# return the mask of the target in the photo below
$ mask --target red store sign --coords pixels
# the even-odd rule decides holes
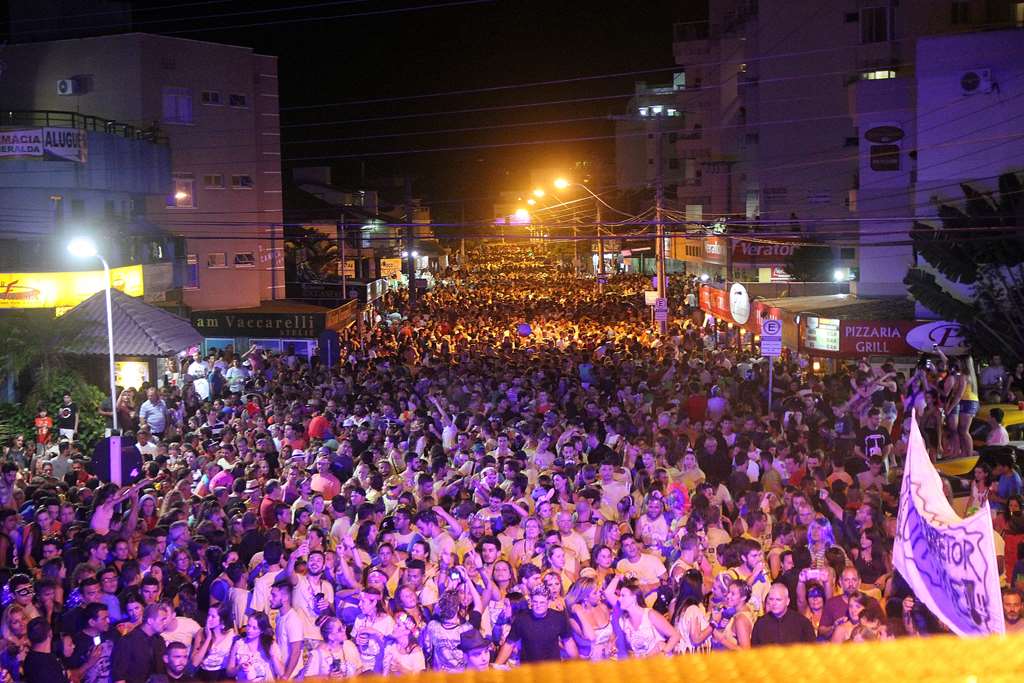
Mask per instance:
[[[724,322],[738,324],[731,312],[729,297],[729,291],[706,285],[701,285],[699,292],[699,308],[708,314]],[[741,325],[744,329],[759,335],[761,331],[761,320],[768,318],[783,319],[783,312],[778,308],[768,306],[756,300],[751,303],[751,314],[745,324]]]
[[[840,354],[857,356],[868,355],[884,355],[903,356],[914,355],[919,352],[906,342],[906,334],[919,324],[915,322],[901,321],[844,321],[840,322]]]

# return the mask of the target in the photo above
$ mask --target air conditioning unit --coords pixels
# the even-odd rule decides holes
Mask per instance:
[[[960,73],[960,86],[962,95],[969,95],[992,92],[993,84],[990,69],[975,69]]]
[[[79,95],[79,87],[77,81],[72,78],[67,79],[61,79],[57,81],[57,94],[61,96]]]

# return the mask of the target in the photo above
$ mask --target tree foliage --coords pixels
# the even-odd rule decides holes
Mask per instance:
[[[796,247],[791,255],[787,260],[785,266],[786,273],[797,282],[832,282],[835,267],[830,246],[823,245],[805,245]]]
[[[0,440],[18,433],[31,434],[33,427],[33,419],[40,404],[46,405],[51,412],[57,409],[64,393],[70,393],[79,408],[79,437],[85,443],[91,443],[103,433],[105,421],[97,412],[106,393],[89,383],[75,368],[73,354],[78,346],[90,344],[94,335],[100,334],[102,326],[92,323],[52,317],[49,313],[19,312],[0,318],[0,337],[4,342],[0,347],[0,375],[14,377],[19,401],[0,405]]]
[[[904,280],[912,296],[930,310],[947,319],[961,323],[968,331],[973,350],[985,354],[1000,353],[1015,359],[1024,359],[1024,206],[1024,187],[1016,174],[1008,173],[999,177],[998,193],[978,191],[966,183],[960,185],[965,199],[962,206],[943,204],[938,209],[939,225],[915,221],[911,234],[916,253],[930,268],[916,267],[909,270]],[[969,297],[957,294],[956,285],[969,293]]]

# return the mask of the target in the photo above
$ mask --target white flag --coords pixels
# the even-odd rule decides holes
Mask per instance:
[[[943,494],[941,478],[930,460],[915,417],[911,419],[911,428],[902,486],[893,561],[896,568],[907,581],[917,597],[955,633],[962,636],[1003,633],[1005,629],[991,518],[988,504],[967,518],[959,518]]]

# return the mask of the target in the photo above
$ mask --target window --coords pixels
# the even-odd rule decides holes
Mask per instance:
[[[244,94],[240,94],[234,93],[229,95],[229,105],[233,107],[238,107],[243,108],[248,106],[247,101],[247,96]]]
[[[883,42],[890,39],[889,20],[889,11],[887,7],[872,7],[862,9],[860,14],[861,24],[861,42],[865,44],[872,43]]]
[[[1016,2],[1014,9],[1014,15],[1015,25],[1019,28],[1024,27],[1024,2]]]
[[[167,206],[175,208],[195,208],[194,191],[194,179],[189,175],[175,175],[173,179],[173,186],[171,194],[167,197]]]
[[[748,220],[752,220],[758,218],[760,214],[760,195],[758,190],[747,190],[745,196],[745,216]]]
[[[201,96],[201,103],[205,105],[219,106],[222,105],[221,94],[219,91],[202,91]]]
[[[679,169],[679,158],[669,158],[668,165],[669,169],[675,170]]]
[[[104,203],[104,211],[105,217],[109,220],[113,220],[116,216],[116,204],[114,200],[107,199]]]
[[[207,255],[207,267],[211,269],[222,269],[227,267],[226,252],[214,252]]]
[[[239,252],[234,255],[234,266],[237,268],[255,268],[255,257],[254,252]]]
[[[188,254],[186,258],[186,265],[184,289],[199,289],[199,275],[198,258],[196,254]]]
[[[252,175],[243,174],[241,175],[231,175],[232,189],[252,189],[254,185]]]
[[[208,174],[203,176],[203,184],[205,189],[224,189],[224,176],[221,174]]]
[[[968,24],[970,22],[969,13],[970,5],[969,1],[960,0],[951,2],[951,24],[958,25]]]
[[[175,124],[189,124],[193,123],[192,106],[192,97],[191,92],[188,88],[172,87],[164,87],[162,92],[163,114],[163,122]]]
[[[859,20],[859,16],[857,12],[850,12],[844,14],[844,23],[857,23]]]
[[[72,199],[70,203],[70,214],[73,219],[81,219],[85,217],[85,202],[81,199]]]
[[[861,77],[862,80],[883,80],[896,78],[896,74],[895,70],[889,69],[882,69],[878,70],[874,70],[862,72]]]
[[[852,260],[856,258],[856,249],[852,247],[841,247],[840,250],[840,258],[844,260]]]
[[[668,141],[670,144],[674,144],[677,142],[678,138],[678,133],[676,132],[670,132],[668,135]]]

